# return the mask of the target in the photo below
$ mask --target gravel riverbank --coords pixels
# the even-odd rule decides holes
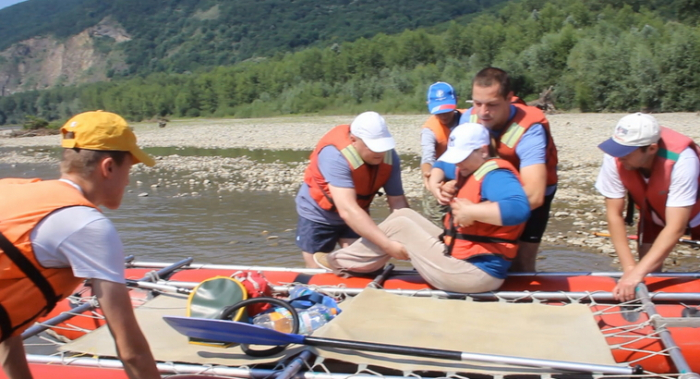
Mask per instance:
[[[614,250],[607,239],[591,236],[594,231],[606,231],[603,200],[593,188],[603,154],[595,147],[610,135],[615,124],[624,114],[566,114],[549,115],[553,136],[559,151],[559,187],[553,205],[552,215],[544,243],[553,246],[567,246],[586,249],[614,256]],[[154,123],[138,123],[133,125],[142,147],[168,147],[224,149],[235,148],[281,150],[311,150],[320,137],[333,126],[352,122],[352,116],[300,116],[263,119],[203,119],[171,121],[165,128],[160,128]],[[248,157],[186,156],[157,156],[158,164],[153,169],[138,165],[134,170],[153,171],[153,182],[139,184],[145,195],[151,186],[179,186],[181,196],[204,194],[208,191],[223,192],[253,190],[276,191],[293,195],[301,182],[306,162],[261,162]],[[0,147],[18,147],[23,149],[0,152],[0,164],[55,162],[54,158],[41,147],[59,145],[59,136],[42,136],[29,138],[0,138]],[[386,120],[397,142],[397,151],[403,155],[420,155],[419,131],[426,115],[387,115]],[[660,123],[700,141],[700,116],[694,113],[655,114]],[[696,251],[680,244],[667,262],[667,269],[675,271],[698,270]],[[405,190],[412,203],[418,205],[422,189],[418,168],[404,167],[403,172]],[[172,172],[189,172],[180,182],[172,179]]]

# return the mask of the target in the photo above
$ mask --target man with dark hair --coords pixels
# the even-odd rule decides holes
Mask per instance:
[[[125,281],[123,246],[114,226],[97,207],[116,209],[120,206],[132,165],[141,162],[152,167],[156,162],[137,146],[135,136],[124,119],[113,113],[97,111],[82,113],[72,118],[61,128],[63,153],[60,179],[43,181],[38,179],[0,179],[0,264],[3,268],[0,273],[0,360],[7,377],[15,379],[32,377],[25,355],[21,333],[30,326],[41,316],[49,312],[58,301],[68,296],[82,280],[88,279],[114,339],[118,355],[129,378],[160,378],[153,356],[135,318]]]
[[[548,222],[550,208],[557,186],[557,152],[546,117],[540,109],[526,105],[515,99],[507,72],[498,68],[488,67],[476,74],[473,80],[472,91],[473,106],[463,114],[460,123],[480,123],[488,128],[499,157],[509,162],[518,169],[532,212],[521,236],[517,255],[510,271],[532,272],[536,270],[536,258],[541,240]]]
[[[626,301],[634,299],[636,287],[649,272],[660,271],[664,261],[683,234],[689,229],[693,239],[700,239],[700,202],[697,197],[700,178],[700,148],[691,138],[667,128],[661,127],[652,115],[637,113],[623,117],[615,126],[612,137],[598,146],[606,153],[595,187],[605,198],[608,229],[624,273],[613,290],[613,295],[617,300]],[[636,264],[628,243],[625,223],[622,214],[625,204],[625,195],[629,192],[640,210],[640,219],[638,227],[638,251],[640,260]]]

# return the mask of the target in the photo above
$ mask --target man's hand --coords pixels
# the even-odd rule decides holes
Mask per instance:
[[[631,270],[631,271],[624,273],[613,290],[612,293],[614,298],[619,301],[629,301],[635,299],[635,290],[637,285],[643,281],[644,275],[639,275],[635,270]]]
[[[454,218],[454,224],[459,227],[471,226],[474,223],[475,219],[469,210],[470,206],[475,204],[469,200],[461,198],[455,198],[449,203],[452,210],[452,214]]]
[[[423,163],[421,166],[422,177],[425,188],[429,189],[429,179],[431,175],[432,165],[431,163]]]
[[[410,258],[406,249],[404,245],[396,241],[391,240],[388,246],[383,249],[385,253],[398,260],[409,260]]]

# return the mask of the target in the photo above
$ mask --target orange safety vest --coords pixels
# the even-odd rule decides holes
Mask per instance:
[[[436,138],[435,153],[436,158],[440,157],[446,150],[449,136],[451,131],[449,127],[443,126],[436,115],[431,115],[421,128],[429,128],[434,134]],[[459,114],[454,117],[460,117],[467,110],[463,109],[456,109]]]
[[[527,105],[525,101],[521,98],[517,96],[512,96],[510,100],[511,103],[516,104]]]
[[[330,211],[337,211],[328,186],[328,182],[323,176],[318,165],[318,153],[327,146],[335,146],[346,159],[352,171],[352,177],[358,205],[363,209],[368,210],[373,198],[389,179],[391,175],[393,162],[392,150],[386,152],[383,163],[376,165],[369,165],[364,162],[350,140],[350,125],[341,125],[335,127],[323,136],[310,156],[310,162],[305,171],[304,181],[309,187],[310,195],[322,209]]]
[[[518,248],[517,240],[523,231],[526,223],[510,226],[500,226],[479,222],[475,222],[470,226],[458,228],[453,224],[451,210],[444,219],[444,231],[442,239],[447,247],[446,254],[461,260],[488,254],[500,256],[509,261],[516,257]],[[482,202],[481,191],[484,177],[490,172],[497,169],[506,169],[514,173],[520,181],[519,174],[512,164],[502,159],[496,158],[487,161],[468,177],[458,177],[458,191],[456,197],[467,199],[474,203]]]
[[[1,179],[0,184],[0,196],[3,200],[0,204],[0,277],[0,341],[20,334],[40,317],[49,313],[59,301],[68,296],[82,281],[74,276],[71,268],[46,268],[41,266],[35,257],[30,238],[31,232],[40,221],[53,212],[59,209],[72,206],[95,206],[83,197],[81,193],[67,183],[55,180],[43,181],[36,179]]]
[[[639,170],[626,170],[618,158],[616,158],[617,169],[622,183],[631,195],[634,201],[643,211],[642,215],[649,217],[652,210],[665,222],[665,214],[673,167],[678,159],[680,153],[687,148],[692,148],[700,159],[700,147],[690,138],[669,128],[661,127],[661,139],[658,141],[659,149],[653,163],[650,177],[647,184]],[[690,220],[700,213],[700,202],[696,202],[691,211]],[[700,176],[697,181],[700,183]]]
[[[558,163],[558,157],[557,150],[551,135],[549,123],[544,114],[539,108],[528,106],[520,102],[515,102],[511,104],[516,107],[516,112],[510,124],[501,135],[495,146],[498,155],[512,164],[518,169],[520,166],[520,160],[516,153],[516,148],[522,137],[529,128],[536,124],[540,124],[544,127],[547,138],[545,162],[547,170],[547,186],[557,184],[557,172],[556,167]],[[473,113],[473,107],[467,111],[470,116],[469,122],[480,123],[478,116]]]

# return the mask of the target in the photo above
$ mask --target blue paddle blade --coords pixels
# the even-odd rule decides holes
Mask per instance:
[[[303,344],[304,340],[304,336],[296,334],[289,334],[280,332],[251,324],[224,320],[198,318],[175,316],[163,316],[163,319],[178,332],[188,337],[230,343],[239,343],[261,345],[283,345],[291,343],[298,344]]]

